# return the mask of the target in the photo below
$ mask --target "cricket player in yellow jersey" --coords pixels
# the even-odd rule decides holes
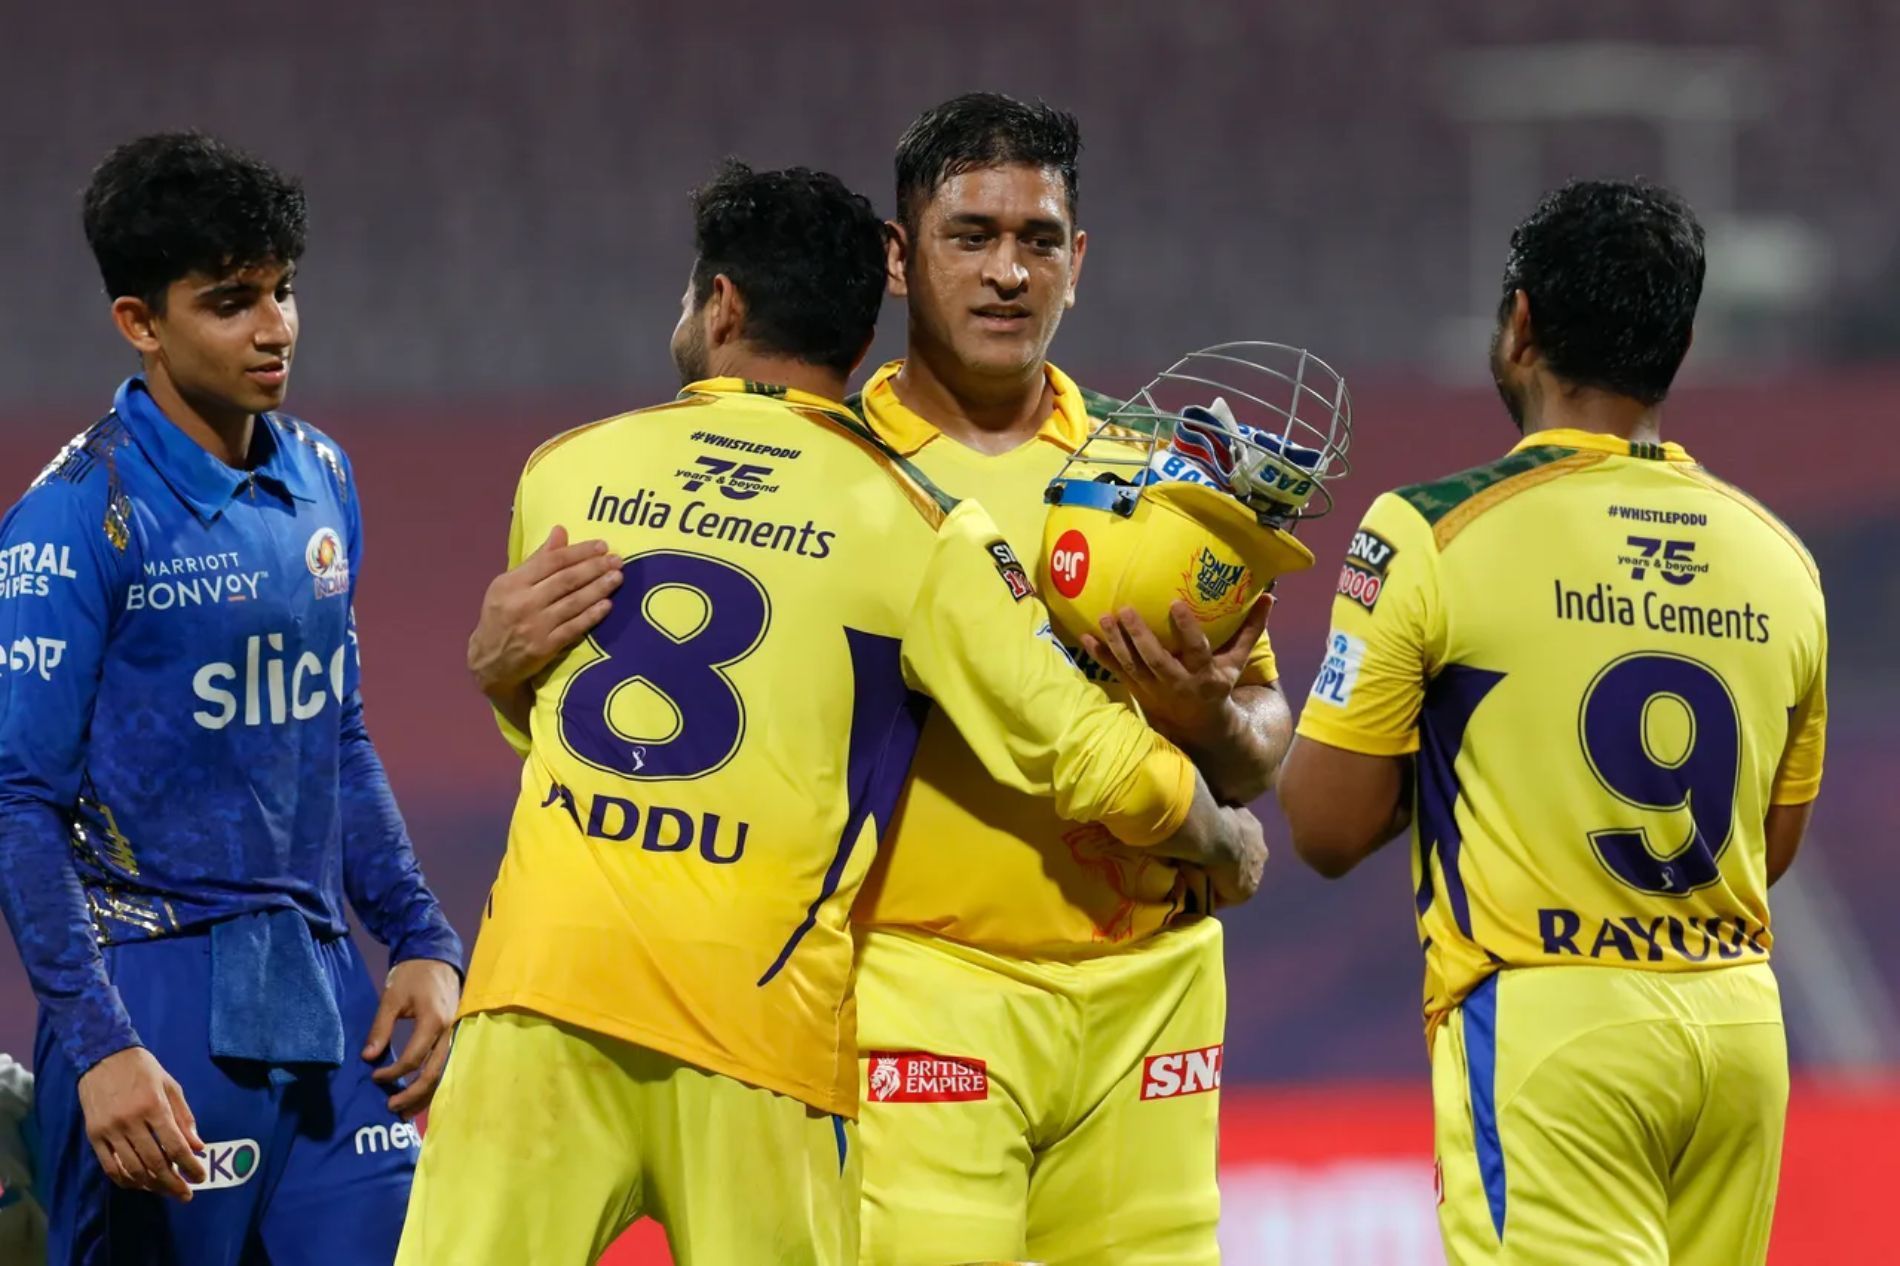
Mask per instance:
[[[1704,274],[1703,231],[1676,195],[1641,183],[1581,182],[1548,195],[1513,235],[1492,359],[1495,380],[1525,439],[1495,463],[1382,495],[1366,515],[1339,576],[1333,630],[1277,791],[1301,856],[1327,876],[1346,872],[1411,820],[1443,1197],[1441,1223],[1450,1262],[1612,1266],[1744,1266],[1766,1260],[1789,1083],[1767,890],[1794,858],[1820,783],[1825,715],[1825,621],[1819,579],[1806,549],[1765,508],[1659,437],[1660,405],[1687,351]]]
[[[1063,820],[1048,802],[997,784],[965,735],[936,717],[926,724],[914,773],[856,910],[865,1169],[864,1260],[877,1266],[933,1266],[982,1260],[1183,1265],[1216,1260],[1218,1090],[1226,1007],[1221,932],[1200,874],[1151,854],[1129,855],[1101,828]],[[1113,402],[1083,390],[1044,358],[1062,314],[1072,302],[1088,238],[1076,226],[1077,125],[1072,115],[993,94],[968,94],[925,112],[899,140],[891,290],[909,301],[908,357],[875,372],[860,395],[860,409],[878,436],[952,494],[980,498],[1020,557],[1040,555],[1047,485]],[[1263,603],[1229,645],[1211,648],[1183,609],[1178,660],[1135,618],[1102,635],[1086,666],[1192,753],[1223,801],[1243,804],[1263,793],[1291,735],[1290,714],[1276,687]]]
[[[407,1264],[591,1263],[636,1216],[661,1221],[680,1266],[849,1263],[857,1259],[856,1061],[848,913],[895,802],[927,709],[939,709],[967,734],[993,777],[1113,833],[1121,845],[1212,865],[1218,887],[1238,895],[1255,883],[1264,849],[1248,814],[1218,808],[1183,753],[1086,680],[1055,643],[1022,565],[975,502],[953,503],[903,468],[837,400],[870,340],[881,294],[882,230],[868,203],[822,172],[754,173],[735,163],[696,196],[697,260],[672,348],[687,387],[676,402],[584,427],[545,444],[530,460],[517,493],[510,564],[568,522],[599,530],[621,579],[605,617],[531,676],[517,669],[495,695],[504,730],[524,757],[520,799],[469,971],[451,1072],[437,1097],[399,1260]],[[490,630],[478,629],[474,659],[485,670]]]

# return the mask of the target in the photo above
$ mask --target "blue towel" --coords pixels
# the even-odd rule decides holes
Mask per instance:
[[[340,1066],[344,1055],[344,1030],[338,1004],[305,918],[294,909],[248,914],[213,925],[211,932],[211,985],[210,1038],[213,1057],[250,1060],[277,1066],[300,1064]]]

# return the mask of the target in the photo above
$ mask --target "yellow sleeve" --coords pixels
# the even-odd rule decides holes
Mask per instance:
[[[963,501],[941,523],[902,642],[902,661],[907,683],[941,705],[993,778],[1019,791],[1054,798],[1058,814],[1075,821],[1099,821],[1127,845],[1158,843],[1177,831],[1187,818],[1195,786],[1194,767],[1180,750],[1150,729],[1131,706],[1113,700],[1083,676],[1060,645],[1023,568],[986,512],[975,501]]]
[[[508,547],[507,569],[512,570],[520,564],[524,557],[523,493],[527,477],[525,471],[518,484],[512,511]],[[491,708],[501,735],[524,761],[530,752],[531,736],[514,726],[499,710]]]
[[[1770,804],[1795,805],[1809,803],[1818,796],[1823,769],[1827,707],[1826,692],[1826,634],[1823,628],[1819,652],[1810,688],[1794,710],[1787,743],[1771,789]]]
[[[1431,528],[1409,503],[1389,492],[1374,501],[1354,537],[1338,579],[1326,656],[1298,722],[1297,733],[1344,750],[1393,757],[1418,750],[1417,723],[1426,683],[1440,663],[1445,637],[1437,584],[1438,558]]]

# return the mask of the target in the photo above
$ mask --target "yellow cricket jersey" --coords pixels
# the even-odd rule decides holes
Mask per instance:
[[[1711,475],[1678,447],[1561,429],[1533,434],[1497,463],[1382,495],[1368,511],[1341,570],[1326,658],[1298,725],[1300,735],[1359,753],[1415,756],[1414,878],[1420,935],[1426,954],[1425,1016],[1432,1023],[1498,967],[1575,962],[1673,973],[1765,961],[1771,948],[1763,822],[1769,805],[1807,803],[1819,792],[1825,722],[1825,617],[1817,569],[1798,539],[1754,500]]]
[[[1150,935],[1187,910],[1207,908],[1200,884],[1163,859],[1126,857],[1099,825],[1064,821],[1047,801],[998,785],[970,744],[945,717],[927,720],[912,778],[899,802],[895,823],[860,899],[855,918],[862,925],[922,930],[998,952],[1032,955],[1091,953]],[[1056,407],[1036,438],[1002,454],[985,454],[947,437],[900,400],[892,380],[903,362],[887,363],[866,383],[860,409],[879,437],[951,495],[980,499],[1020,558],[1041,556],[1046,487],[1115,401],[1085,391],[1053,366],[1047,368]],[[1261,638],[1247,680],[1269,683],[1278,677],[1270,644]],[[1127,695],[1111,676],[1070,647],[1085,669],[1120,699]]]
[[[607,420],[557,438],[533,455],[519,483],[510,549],[511,566],[561,524],[577,539],[598,534],[627,562],[610,616],[536,681],[531,735],[508,734],[525,757],[520,798],[469,971],[462,1014],[519,1008],[626,1040],[842,1115],[856,1115],[856,1054],[848,913],[911,762],[929,697],[967,734],[991,775],[1073,817],[1101,821],[1131,845],[1154,843],[1180,827],[1195,783],[1188,759],[1088,681],[1058,648],[1023,568],[977,503],[955,505],[909,475],[841,405],[782,389],[716,379],[690,386],[677,402]]]

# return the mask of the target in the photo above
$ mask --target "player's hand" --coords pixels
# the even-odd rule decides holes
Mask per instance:
[[[1261,885],[1268,852],[1265,841],[1264,824],[1247,808],[1222,808],[1222,813],[1232,834],[1233,847],[1230,855],[1219,864],[1206,868],[1213,887],[1216,910],[1244,903],[1256,894]]]
[[[556,526],[541,547],[512,570],[494,579],[486,593],[477,627],[469,640],[468,665],[485,695],[506,694],[531,680],[563,651],[599,624],[611,610],[610,598],[622,582],[622,560],[610,553],[605,541],[591,540],[569,545],[565,528]]]
[[[460,978],[453,966],[437,960],[411,959],[392,968],[361,1056],[368,1062],[380,1059],[389,1046],[397,1020],[406,1018],[414,1022],[410,1038],[394,1062],[371,1073],[372,1080],[386,1089],[395,1089],[388,1102],[390,1110],[407,1120],[426,1109],[442,1076],[452,1043],[453,1021],[459,1001]],[[396,1088],[400,1079],[415,1074],[407,1088]]]
[[[167,1195],[188,1204],[193,1194],[187,1183],[202,1183],[208,1175],[198,1156],[206,1149],[179,1083],[169,1076],[150,1052],[142,1047],[128,1047],[98,1062],[79,1079],[78,1092],[87,1135],[108,1178],[118,1187]]]
[[[1220,648],[1213,647],[1186,602],[1176,601],[1168,611],[1181,649],[1171,653],[1131,607],[1101,618],[1101,636],[1082,635],[1083,650],[1122,679],[1154,727],[1184,745],[1202,747],[1216,742],[1226,728],[1226,709],[1266,625],[1273,598],[1264,593],[1231,638]]]

